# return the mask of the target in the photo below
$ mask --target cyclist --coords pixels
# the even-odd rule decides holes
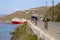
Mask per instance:
[[[49,20],[45,14],[45,17],[43,19],[45,29],[48,29],[48,22]]]

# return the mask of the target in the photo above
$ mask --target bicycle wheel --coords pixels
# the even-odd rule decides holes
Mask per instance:
[[[48,29],[48,24],[49,23],[45,22],[45,29]]]

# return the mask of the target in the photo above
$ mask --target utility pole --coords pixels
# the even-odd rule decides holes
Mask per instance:
[[[48,11],[47,7],[48,3],[47,5],[48,1],[46,0],[46,16],[48,16]]]
[[[52,0],[52,6],[54,6],[54,0]]]
[[[49,1],[46,1],[46,8],[47,6],[47,2]]]
[[[54,19],[54,0],[52,0],[52,22]]]

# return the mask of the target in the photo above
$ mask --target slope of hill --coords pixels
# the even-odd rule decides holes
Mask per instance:
[[[57,13],[58,13],[55,21],[60,22],[60,3],[56,6],[58,9]]]
[[[0,18],[0,21],[3,21],[10,20],[15,17],[24,18],[29,19],[31,15],[35,14],[39,15],[39,19],[40,17],[40,15],[45,15],[47,10],[49,10],[50,7],[48,7],[44,6],[44,7],[32,8],[28,10],[20,11],[16,11],[16,12],[9,15],[3,16],[5,17]]]
[[[60,17],[59,14],[60,14],[60,3],[55,6],[50,8],[48,12],[48,16],[50,20],[57,21],[58,21],[58,18],[59,20],[60,18],[59,18],[57,17],[59,16]]]

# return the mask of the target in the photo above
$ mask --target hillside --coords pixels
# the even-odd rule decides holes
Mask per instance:
[[[39,15],[39,19],[40,17],[40,15],[45,15],[47,10],[49,10],[50,7],[47,7],[45,6],[43,7],[31,8],[32,9],[21,11],[16,11],[16,12],[9,15],[3,16],[5,17],[0,18],[0,21],[3,21],[10,20],[15,17],[24,18],[29,19],[31,15],[35,14]]]
[[[57,21],[58,23],[58,18],[60,20],[59,16],[60,18],[59,14],[60,16],[60,3],[55,6],[50,8],[48,12],[48,16],[50,20]]]

